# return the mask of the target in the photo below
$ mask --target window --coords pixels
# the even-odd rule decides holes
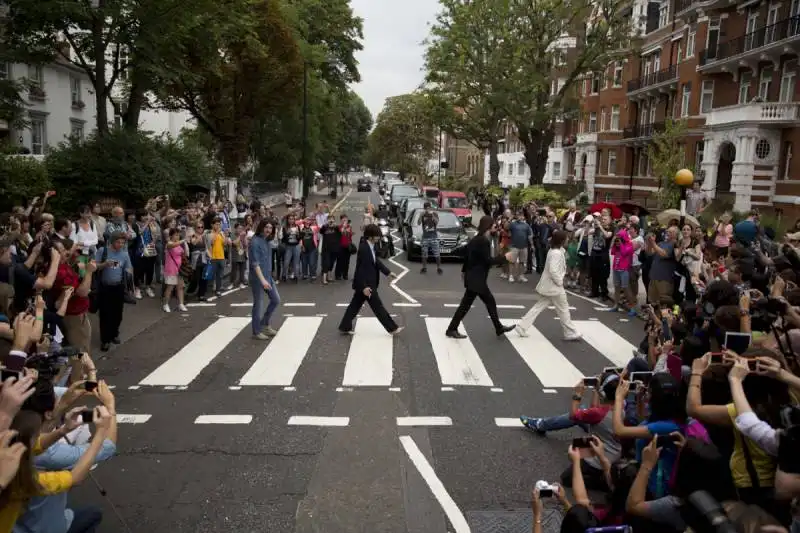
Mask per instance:
[[[658,98],[654,97],[650,99],[649,108],[649,124],[652,124],[656,122],[656,116],[658,105]]]
[[[771,66],[767,66],[762,69],[760,77],[759,84],[758,96],[764,101],[768,101],[773,73],[773,69]]]
[[[699,174],[702,169],[702,165],[704,157],[704,141],[696,141],[695,160],[695,173]]]
[[[595,133],[597,130],[597,113],[595,112],[590,112],[589,119],[589,133]]]
[[[790,179],[790,169],[792,157],[792,143],[789,141],[785,141],[784,144],[783,172],[779,175],[783,177],[781,178],[785,180]]]
[[[75,105],[82,101],[81,94],[81,80],[76,77],[71,77],[70,79],[71,101],[72,105]]]
[[[607,120],[608,116],[607,115],[607,111],[605,107],[603,107],[602,109],[601,107],[601,112],[600,119],[601,117],[600,126],[600,130],[598,131],[607,131]]]
[[[514,169],[514,164],[510,162],[507,166],[507,172],[509,176],[513,175]]]
[[[669,17],[669,7],[670,3],[667,1],[662,1],[662,2],[659,8],[659,18],[658,27],[661,28],[667,25]]]
[[[798,60],[787,61],[784,65],[781,78],[779,101],[786,103],[792,102],[796,87]]]
[[[504,172],[504,163],[500,161],[499,166],[498,176],[502,175]]]
[[[619,131],[620,127],[620,104],[614,104],[611,108],[611,120],[610,129],[613,131]]]
[[[609,150],[608,152],[607,171],[608,176],[614,176],[616,173],[616,152],[613,150]]]
[[[752,78],[752,73],[748,71],[741,74],[740,79],[738,103],[743,104],[747,103],[749,98],[749,94]]]
[[[681,112],[680,117],[688,117],[690,112],[691,85],[692,84],[688,83],[683,85],[681,104]]]
[[[525,174],[525,162],[523,161],[519,161],[518,163],[518,167],[517,174],[521,176]]]
[[[767,16],[764,40],[764,44],[769,44],[776,40],[775,26],[778,20],[780,4],[770,4]]]
[[[555,79],[551,81],[551,95],[556,95],[557,91],[557,82]]]
[[[34,85],[42,88],[44,84],[44,79],[42,67],[32,65],[28,67],[28,77],[30,82]]]
[[[675,63],[677,64],[681,61],[682,53],[682,43],[679,39],[676,44],[677,51],[676,54],[676,59]]]
[[[720,34],[721,24],[720,18],[714,18],[709,21],[706,42],[706,59],[716,59],[717,55]]]
[[[700,107],[700,112],[704,114],[708,113],[712,110],[713,100],[714,80],[706,80],[702,82],[702,87]]]
[[[648,152],[645,150],[640,150],[639,153],[640,154],[638,164],[638,171],[637,176],[649,176],[649,163],[648,158],[649,160]]]
[[[125,82],[128,78],[128,65],[129,61],[127,48],[121,45],[118,49],[119,57],[118,70],[118,79]]]
[[[607,191],[604,195],[604,201],[607,202],[611,202],[612,200],[612,193],[608,192]]]
[[[35,155],[44,155],[46,148],[46,123],[44,117],[31,117],[30,123],[31,139],[31,152]]]
[[[745,31],[745,42],[744,44],[745,50],[750,50],[755,47],[759,46],[758,39],[756,32],[758,21],[758,11],[751,8],[748,13]]]
[[[71,125],[70,136],[73,139],[78,140],[82,140],[84,137],[84,123],[77,121],[71,121]]]
[[[591,94],[597,94],[599,91],[600,86],[601,82],[601,75],[596,73],[592,75],[591,82]]]
[[[560,177],[561,171],[561,162],[559,161],[554,161],[553,163],[552,172],[552,176],[555,178]]]
[[[693,57],[695,53],[696,33],[696,27],[691,27],[688,33],[686,42],[685,59],[689,59]]]
[[[623,69],[623,65],[622,61],[617,61],[614,63],[613,78],[613,87],[621,87],[622,85]]]

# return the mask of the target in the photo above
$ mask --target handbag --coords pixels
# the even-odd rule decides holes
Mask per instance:
[[[356,254],[357,250],[357,248],[354,243],[351,242],[348,247],[349,254],[352,255]]]
[[[203,280],[208,281],[214,279],[214,268],[211,262],[207,262],[203,268],[202,277]]]

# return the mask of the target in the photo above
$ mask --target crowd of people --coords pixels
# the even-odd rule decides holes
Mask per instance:
[[[800,361],[800,293],[797,282],[800,271],[800,233],[789,233],[776,242],[774,228],[764,227],[756,210],[734,225],[726,213],[704,228],[694,216],[656,217],[616,213],[614,205],[582,213],[573,205],[563,213],[533,204],[515,213],[501,205],[487,234],[494,242],[502,269],[500,276],[512,282],[534,271],[541,274],[536,290],[540,299],[515,328],[521,336],[547,305],[555,304],[567,341],[581,338],[570,322],[566,299],[567,288],[608,302],[608,310],[642,318],[643,338],[626,367],[609,367],[576,383],[570,405],[563,414],[520,416],[522,424],[537,436],[577,427],[588,435],[573,439],[567,451],[568,464],[559,480],[540,480],[532,490],[533,532],[541,533],[544,504],[550,501],[563,508],[562,533],[578,533],[605,527],[621,531],[644,528],[650,531],[759,532],[800,531],[800,515],[797,504],[800,493]],[[568,500],[564,488],[571,488],[573,503]]]

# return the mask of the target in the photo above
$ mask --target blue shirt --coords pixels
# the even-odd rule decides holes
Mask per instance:
[[[529,240],[532,236],[532,230],[530,226],[526,221],[514,220],[509,224],[509,230],[511,243],[511,247],[519,249],[524,249],[528,247]]]
[[[70,527],[74,516],[73,512],[67,508],[68,491],[57,495],[31,498],[26,511],[17,521],[13,529],[13,533],[66,533]],[[48,448],[34,459],[34,465],[38,470],[53,471],[71,470],[91,444],[74,445],[59,441]],[[116,446],[110,439],[105,439],[96,458],[96,462],[104,461],[116,454]]]
[[[132,264],[128,252],[127,247],[123,246],[120,250],[114,250],[113,246],[109,246],[106,256],[106,262],[117,261],[118,265],[114,266],[109,265],[100,272],[102,285],[119,285],[123,280],[124,271],[132,271]],[[105,248],[99,248],[96,253],[95,260],[99,265],[103,260],[103,253]]]
[[[255,276],[255,270],[256,266],[260,267],[261,272],[265,279],[272,284],[272,252],[273,246],[271,241],[267,241],[262,235],[256,235],[251,240],[249,248],[250,272]]]

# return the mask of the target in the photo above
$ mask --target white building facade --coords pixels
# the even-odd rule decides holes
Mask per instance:
[[[523,151],[516,151],[498,154],[500,169],[498,177],[501,186],[510,188],[527,186],[530,181],[530,169],[525,160]],[[555,138],[554,142],[549,149],[548,157],[545,174],[543,180],[543,184],[558,184],[567,182],[563,158],[564,154],[561,144],[561,136]],[[488,152],[484,159],[484,174],[483,181],[486,186],[490,183],[489,158]]]

